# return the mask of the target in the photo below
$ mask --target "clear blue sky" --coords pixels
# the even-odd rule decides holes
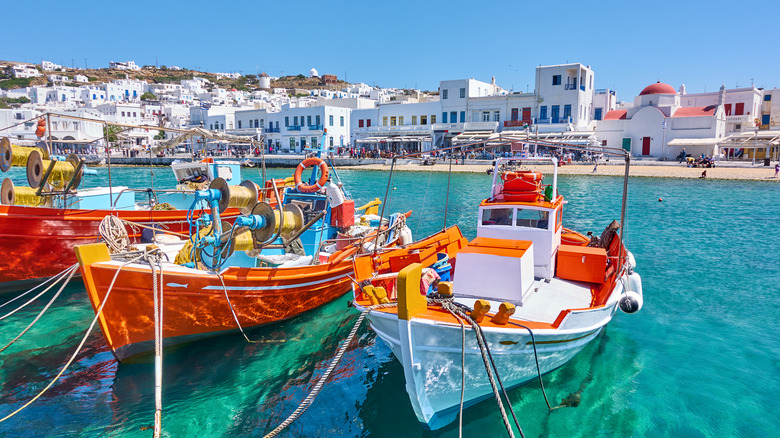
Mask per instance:
[[[776,54],[780,37],[776,25],[780,4],[779,0],[749,2],[684,0],[643,2],[625,1],[455,1],[436,3],[424,0],[366,1],[359,2],[294,0],[216,1],[98,1],[66,2],[49,0],[36,2],[9,1],[4,5],[3,36],[0,40],[0,59],[40,63],[41,59],[72,66],[107,67],[110,60],[133,60],[140,65],[172,65],[215,72],[257,73],[266,70],[270,75],[305,74],[314,66],[321,74],[330,73],[348,81],[388,87],[411,87],[435,91],[440,80],[472,78],[488,82],[493,74],[500,86],[518,91],[532,90],[535,66],[577,62],[592,66],[596,74],[596,88],[614,88],[621,100],[631,100],[645,86],[659,79],[677,88],[683,82],[689,92],[714,91],[723,83],[728,87],[755,85],[768,88],[780,87],[780,57]]]

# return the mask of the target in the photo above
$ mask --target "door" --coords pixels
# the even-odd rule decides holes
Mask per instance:
[[[642,140],[642,155],[650,155],[650,142],[651,138],[649,137],[643,137]]]
[[[530,107],[526,107],[522,109],[522,121],[527,124],[531,124],[531,109]]]

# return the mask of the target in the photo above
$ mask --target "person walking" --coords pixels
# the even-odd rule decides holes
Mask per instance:
[[[777,163],[775,166],[775,172],[774,177],[777,178],[778,178],[778,174],[780,173],[780,163]]]

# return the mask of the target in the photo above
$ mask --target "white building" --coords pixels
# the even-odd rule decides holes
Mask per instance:
[[[126,62],[120,62],[110,61],[109,65],[109,69],[126,70],[136,71],[140,71],[142,69],[131,60]]]
[[[52,74],[47,76],[47,78],[50,82],[55,83],[64,83],[71,82],[71,79],[64,75],[58,74]]]
[[[16,64],[11,67],[11,75],[17,78],[28,78],[39,77],[42,75],[35,66],[31,65],[20,64]]]
[[[635,99],[632,107],[625,109],[618,109],[607,112],[603,120],[597,122],[595,134],[603,146],[626,149],[634,156],[649,156],[668,159],[675,159],[684,147],[687,153],[697,155],[703,153],[708,156],[718,155],[717,144],[725,135],[726,118],[724,110],[725,88],[718,94],[718,101],[713,104],[702,106],[682,106],[681,95],[670,85],[658,82],[645,87]]]
[[[76,74],[78,75],[74,75],[73,79],[75,82],[82,83],[88,83],[89,81],[88,77],[84,75]]]
[[[41,67],[43,71],[52,71],[61,70],[63,66],[56,64],[55,64],[49,61],[42,61],[41,63]]]
[[[271,88],[271,79],[270,77],[267,73],[263,72],[259,75],[258,82],[259,80],[259,88],[266,90]]]

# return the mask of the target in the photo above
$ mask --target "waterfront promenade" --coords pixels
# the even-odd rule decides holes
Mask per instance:
[[[774,160],[769,167],[757,162],[754,166],[750,161],[720,161],[715,168],[689,168],[675,161],[662,161],[650,159],[632,159],[630,175],[638,177],[681,178],[700,178],[703,171],[707,171],[707,179],[776,181],[780,183],[780,178],[774,178]],[[597,170],[593,172],[594,164],[590,162],[577,162],[559,167],[559,175],[622,176],[624,171],[623,162],[614,158],[608,162],[600,161]],[[390,159],[356,159],[345,157],[333,157],[333,164],[338,168],[350,168],[386,171],[390,170]],[[422,166],[420,159],[398,159],[394,170],[403,171],[435,171],[446,172],[449,168],[448,161],[440,159],[433,165]],[[299,154],[267,154],[266,159],[266,166],[270,168],[293,168],[303,160],[304,156]],[[452,170],[456,172],[480,173],[485,171],[492,166],[492,160],[473,160],[467,159],[465,164],[452,164]],[[149,165],[151,158],[141,156],[130,158],[114,155],[111,159],[113,165]],[[191,159],[189,154],[180,154],[161,158],[151,157],[152,165],[168,166],[175,159]],[[261,165],[259,157],[250,157],[239,161],[249,160],[257,166]],[[536,166],[543,172],[551,172],[551,166]],[[230,157],[216,157],[224,160]]]

